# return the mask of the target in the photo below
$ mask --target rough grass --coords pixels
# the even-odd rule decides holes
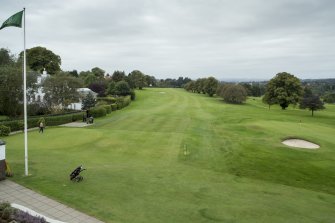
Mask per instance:
[[[273,106],[270,111],[258,98],[250,98],[245,105],[232,105],[223,103],[220,99],[186,92],[180,89],[147,89],[137,92],[137,100],[122,111],[113,112],[105,118],[97,119],[95,125],[89,128],[70,128],[60,127],[46,128],[45,133],[29,132],[29,162],[31,176],[24,178],[24,154],[22,134],[6,137],[7,157],[15,173],[15,181],[107,222],[286,222],[302,223],[315,222],[335,222],[335,105],[326,105],[327,109],[316,113],[313,118],[310,112],[292,108],[282,111],[279,107]],[[297,137],[307,139],[320,145],[321,149],[315,150],[292,149],[280,143],[286,137]],[[78,164],[82,164],[88,169],[82,174],[85,179],[80,183],[69,183],[68,175]]]

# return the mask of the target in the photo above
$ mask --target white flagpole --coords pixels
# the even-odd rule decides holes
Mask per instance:
[[[27,100],[26,81],[26,36],[25,25],[26,27],[25,20],[25,7],[23,10],[24,21],[23,19],[24,35],[24,54],[23,63],[24,69],[23,67],[24,72],[23,77],[24,75],[24,100],[24,137],[25,155],[25,175],[28,176],[28,148],[27,129]]]

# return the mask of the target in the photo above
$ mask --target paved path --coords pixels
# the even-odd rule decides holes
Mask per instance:
[[[26,207],[47,217],[60,221],[71,223],[83,223],[81,222],[90,223],[104,223],[96,219],[73,209],[69,207],[37,193],[7,179],[0,182],[0,201],[6,201],[10,203],[15,203]]]

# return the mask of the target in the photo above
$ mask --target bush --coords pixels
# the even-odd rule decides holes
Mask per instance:
[[[100,106],[106,109],[106,113],[109,114],[111,113],[112,109],[111,110],[111,105],[102,105],[104,106]]]
[[[10,223],[14,222],[23,223],[47,223],[47,222],[44,218],[30,215],[29,213],[10,207],[12,206],[7,202],[3,203],[0,203],[0,223]]]
[[[97,100],[98,103],[103,102],[105,102],[105,104],[112,104],[116,102],[116,99],[113,97],[98,97]]]
[[[106,116],[107,113],[105,108],[102,106],[98,107],[91,108],[89,111],[89,114],[93,116],[94,118]]]
[[[220,95],[224,100],[225,101],[229,103],[240,104],[241,104],[246,101],[247,97],[247,92],[245,88],[241,85],[237,85],[227,84],[229,85],[225,85],[222,89],[222,91]]]
[[[117,105],[118,104],[115,103],[111,104],[111,109],[112,111],[116,111],[117,109]]]
[[[330,93],[326,94],[323,98],[324,102],[329,103],[335,103],[335,93]]]
[[[133,90],[131,91],[130,92],[130,96],[132,101],[136,99],[136,95],[134,90]]]
[[[11,130],[11,128],[7,126],[3,125],[0,125],[0,136],[8,136],[10,134]]]
[[[117,103],[117,109],[119,110],[129,105],[131,101],[130,96],[125,96],[127,97],[121,97],[117,98],[116,105]]]
[[[7,208],[8,207],[10,207],[10,203],[6,202],[2,202],[4,203],[0,203],[0,217],[1,215],[3,210]]]
[[[14,215],[14,217],[13,217],[16,222],[29,223],[47,223],[47,222],[44,218],[30,215],[29,213],[21,211],[22,210],[17,210]]]
[[[33,103],[35,104],[28,104],[27,107],[27,112],[28,116],[34,116],[45,115],[50,114],[50,112],[47,107],[43,104]]]
[[[12,121],[5,121],[0,123],[0,125],[7,127],[9,127],[10,131],[17,131],[22,130],[20,123],[20,121],[23,121],[21,120],[14,120]]]

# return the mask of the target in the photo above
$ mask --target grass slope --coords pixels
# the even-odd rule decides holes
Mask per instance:
[[[244,105],[229,105],[216,98],[209,98],[203,95],[192,94],[179,89],[148,89],[137,92],[137,100],[128,107],[121,111],[114,112],[105,118],[97,119],[95,125],[89,128],[71,128],[59,127],[47,128],[44,134],[29,131],[29,155],[31,176],[23,177],[24,163],[23,134],[6,137],[7,147],[7,158],[16,174],[14,180],[19,183],[49,196],[107,222],[286,222],[335,222],[335,107],[328,105],[326,110],[315,113],[315,117],[311,117],[310,112],[290,108],[284,111],[274,106],[270,110],[257,98],[252,98]],[[292,149],[281,144],[281,139],[292,136],[308,139],[321,145],[321,149],[317,150]],[[82,174],[86,179],[81,183],[70,183],[68,177],[69,173],[79,164],[83,164],[88,170]]]

